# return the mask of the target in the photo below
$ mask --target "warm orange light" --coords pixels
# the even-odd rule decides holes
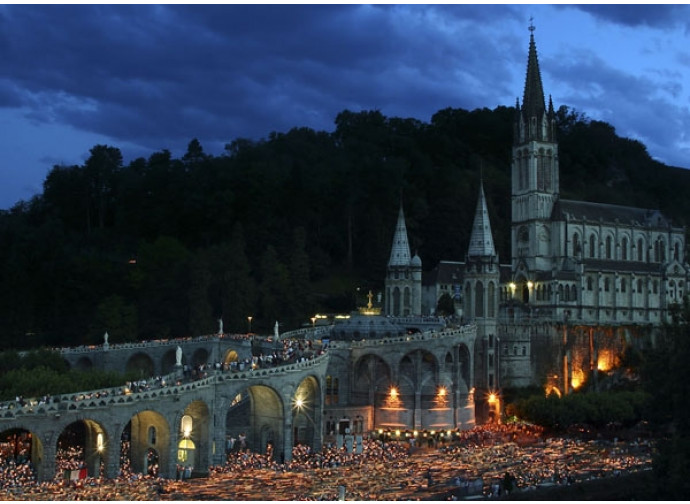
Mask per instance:
[[[390,397],[393,398],[397,398],[398,394],[398,392],[396,388],[395,387],[391,387],[390,392]]]
[[[583,384],[584,380],[584,372],[581,370],[573,370],[571,381],[571,385],[573,389],[577,389]]]
[[[488,397],[488,402],[491,404],[495,403],[497,401],[497,397],[496,394],[492,393],[490,393]]]
[[[546,397],[547,397],[552,393],[554,393],[560,398],[562,395],[560,391],[557,387],[553,386],[548,386],[550,387],[546,387],[545,392]]]
[[[447,391],[445,387],[440,387],[438,391],[438,396],[442,397],[446,396],[447,392]]]
[[[608,351],[604,350],[600,352],[597,361],[597,369],[604,372],[608,371],[614,367],[614,357],[612,353]]]

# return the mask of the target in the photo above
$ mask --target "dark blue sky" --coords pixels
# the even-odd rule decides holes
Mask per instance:
[[[0,210],[40,193],[45,176],[54,164],[82,164],[96,143],[120,147],[127,161],[165,149],[180,157],[192,138],[198,138],[207,153],[221,154],[224,145],[239,137],[258,139],[299,125],[332,132],[336,115],[345,108],[354,111],[377,109],[387,116],[412,117],[427,122],[438,109],[510,106],[522,95],[529,37],[529,20],[532,16],[545,91],[553,97],[555,108],[564,105],[614,125],[619,135],[642,140],[653,157],[672,166],[690,167],[690,6],[620,5],[393,5],[354,5],[248,6],[247,5],[0,5]]]

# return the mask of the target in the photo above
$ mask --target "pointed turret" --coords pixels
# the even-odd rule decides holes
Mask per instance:
[[[468,250],[468,257],[491,257],[496,256],[496,253],[491,228],[487,205],[482,181],[480,184],[479,198],[477,204]]]
[[[401,203],[395,232],[388,266],[410,266],[411,256],[402,203]]]
[[[385,314],[392,316],[421,316],[422,280],[422,262],[418,255],[411,256],[403,209],[401,200],[396,229],[394,235],[385,283]]]

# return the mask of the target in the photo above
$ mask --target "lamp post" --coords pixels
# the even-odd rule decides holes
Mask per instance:
[[[247,318],[248,322],[248,333],[251,333],[251,325],[253,317],[252,316],[248,316]]]

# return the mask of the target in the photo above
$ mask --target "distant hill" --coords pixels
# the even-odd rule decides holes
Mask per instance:
[[[56,166],[46,177],[42,194],[0,215],[0,349],[99,343],[106,329],[114,342],[215,332],[221,315],[227,331],[246,332],[248,315],[253,317],[252,330],[269,332],[277,319],[286,330],[301,325],[318,311],[344,311],[365,303],[364,292],[381,290],[401,196],[403,201],[411,245],[429,270],[441,259],[464,260],[481,176],[484,182],[496,244],[503,263],[510,259],[510,170],[514,107],[468,110],[446,108],[436,113],[428,124],[411,118],[387,118],[377,111],[340,112],[333,134],[300,127],[256,141],[235,139],[221,156],[209,156],[195,139],[180,160],[163,150],[125,165],[117,147],[96,145],[84,165]],[[660,209],[679,225],[685,225],[690,214],[690,172],[653,161],[642,143],[618,137],[610,124],[589,120],[564,106],[558,112],[562,197]]]

